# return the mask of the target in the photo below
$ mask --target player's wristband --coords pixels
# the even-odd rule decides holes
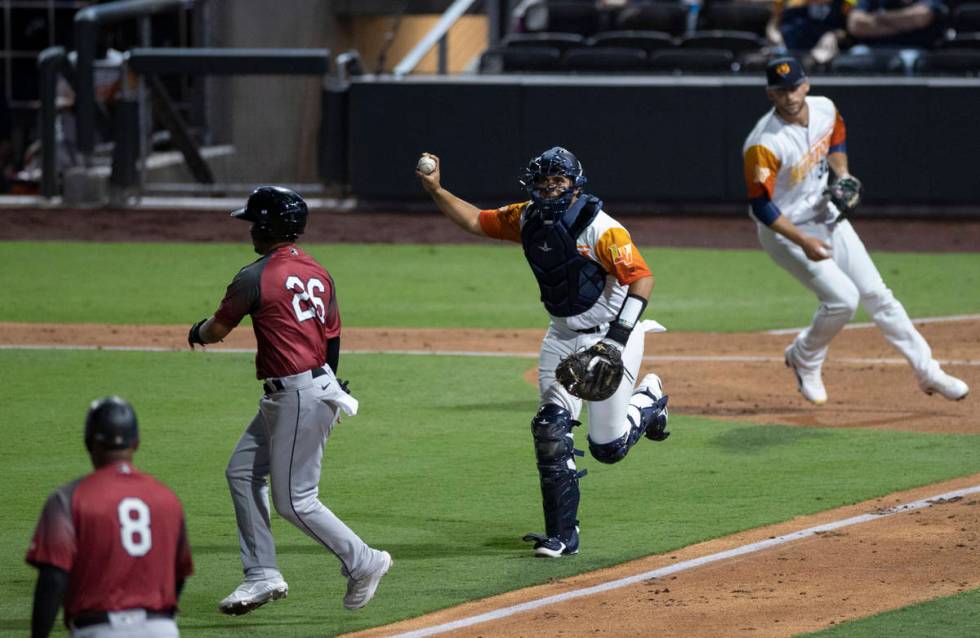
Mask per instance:
[[[619,316],[611,323],[605,337],[625,347],[631,333],[643,312],[647,304],[647,300],[637,295],[629,294],[626,299],[620,311]]]

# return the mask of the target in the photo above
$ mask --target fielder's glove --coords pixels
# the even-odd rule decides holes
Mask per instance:
[[[826,193],[840,212],[839,220],[851,214],[861,201],[862,184],[856,177],[848,176],[836,180],[828,186]]]
[[[588,348],[572,354],[563,359],[556,368],[556,378],[568,392],[577,397],[590,401],[603,401],[612,396],[619,387],[624,371],[620,350],[609,343],[600,342]]]

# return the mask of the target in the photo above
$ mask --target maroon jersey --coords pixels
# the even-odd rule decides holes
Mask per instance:
[[[181,504],[173,492],[150,475],[139,472],[127,462],[116,462],[55,490],[46,502],[26,557],[27,562],[35,566],[50,565],[69,573],[69,583],[64,602],[66,624],[81,613],[141,608],[151,611],[170,611],[177,606],[176,582],[185,580],[193,570]]]
[[[215,320],[227,326],[235,328],[246,314],[251,315],[257,343],[256,370],[259,379],[289,376],[321,366],[326,362],[326,341],[340,335],[341,325],[334,284],[330,275],[317,261],[291,243],[279,248],[240,270],[227,289],[226,294],[215,314]]]

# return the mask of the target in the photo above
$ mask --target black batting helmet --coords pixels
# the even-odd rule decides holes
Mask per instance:
[[[91,450],[97,443],[102,449],[115,450],[127,449],[135,446],[139,440],[137,418],[133,407],[125,400],[117,396],[110,396],[93,401],[90,406],[86,417],[84,438],[87,449]]]
[[[245,207],[234,211],[230,214],[235,218],[253,222],[256,230],[259,234],[273,240],[295,241],[305,230],[308,214],[307,204],[301,196],[292,190],[276,186],[262,186],[255,189],[249,197]]]

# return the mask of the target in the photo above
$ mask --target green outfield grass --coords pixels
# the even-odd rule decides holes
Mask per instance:
[[[973,590],[965,593],[899,609],[869,618],[843,624],[835,628],[806,635],[810,638],[879,638],[883,637],[920,638],[975,638],[980,631],[980,590]]]
[[[54,487],[89,470],[81,439],[81,421],[90,398],[116,392],[135,402],[144,431],[138,464],[169,483],[185,501],[197,569],[184,592],[181,626],[186,636],[311,636],[357,630],[477,598],[900,490],[980,471],[980,448],[973,437],[725,423],[672,413],[673,438],[659,446],[643,441],[623,464],[611,467],[585,460],[590,473],[582,482],[582,555],[559,561],[533,560],[522,534],[541,530],[540,498],[529,429],[537,392],[522,379],[532,359],[346,355],[341,366],[362,403],[362,414],[339,425],[328,447],[322,488],[324,500],[371,543],[390,550],[397,561],[377,600],[358,613],[341,608],[344,583],[335,560],[279,518],[274,524],[291,597],[245,618],[228,619],[215,612],[216,603],[236,585],[240,576],[234,520],[223,473],[228,454],[255,409],[259,394],[250,355],[207,353],[133,353],[0,350],[4,397],[0,404],[0,474],[6,494],[0,568],[8,576],[0,606],[0,634],[21,636],[28,632],[34,573],[22,560],[43,500]],[[111,244],[56,242],[0,242],[0,321],[171,324],[186,325],[213,312],[229,279],[255,255],[243,244]],[[314,245],[308,248],[336,278],[345,326],[545,327],[535,285],[518,247],[504,244],[469,246]],[[659,281],[647,314],[676,331],[741,331],[806,325],[815,307],[814,298],[759,251],[648,249],[642,250]],[[880,254],[874,256],[885,279],[913,316],[980,313],[980,261],[980,254]],[[831,636],[910,635],[905,627],[932,627],[931,636],[967,636],[976,625],[976,592],[838,627]]]
[[[282,568],[291,588],[289,598],[241,619],[218,615],[215,604],[237,584],[240,575],[234,519],[222,472],[229,452],[256,408],[259,392],[249,355],[190,352],[164,353],[0,350],[0,369],[17,372],[4,376],[4,400],[0,405],[0,471],[6,494],[0,565],[8,584],[0,601],[0,631],[8,636],[27,634],[34,574],[22,559],[45,496],[57,485],[89,471],[80,432],[88,399],[114,392],[133,400],[140,418],[143,443],[136,462],[173,487],[185,503],[197,571],[185,588],[181,626],[187,636],[297,636],[328,635],[365,628],[477,598],[677,548],[708,539],[920,485],[980,471],[980,448],[973,437],[859,430],[836,430],[726,423],[672,413],[673,436],[663,445],[642,441],[621,465],[605,466],[586,458],[589,475],[582,480],[582,554],[559,561],[535,560],[520,536],[541,529],[540,499],[529,426],[537,394],[522,378],[532,359],[347,355],[340,364],[362,404],[362,413],[341,423],[328,444],[321,487],[323,499],[371,544],[390,550],[396,561],[375,602],[353,614],[340,606],[345,584],[336,560],[278,517],[274,522]]]
[[[247,244],[112,244],[49,242],[0,242],[0,321],[186,324],[213,312],[230,277],[255,257]],[[517,245],[502,244],[473,246],[345,245],[312,245],[308,250],[323,262],[335,277],[346,326],[542,327],[546,321],[531,274]],[[817,305],[814,298],[761,251],[646,248],[642,250],[658,280],[647,314],[676,331],[742,331],[806,325]],[[963,293],[980,290],[980,254],[927,254],[883,253],[874,255],[881,272],[913,317],[980,312],[980,295]]]

